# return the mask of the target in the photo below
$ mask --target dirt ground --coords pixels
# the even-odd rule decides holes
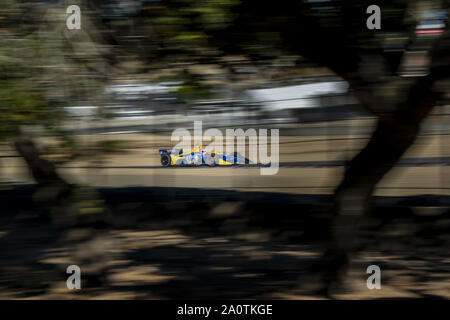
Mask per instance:
[[[323,196],[232,192],[207,192],[194,189],[150,188],[122,188],[104,189],[99,193],[111,215],[106,238],[95,238],[101,231],[87,227],[69,230],[60,228],[53,222],[37,214],[32,201],[32,186],[0,192],[0,200],[3,209],[0,219],[0,298],[9,299],[172,299],[180,298],[237,299],[324,299],[311,293],[302,280],[311,273],[311,267],[320,257],[325,230],[329,197]],[[450,213],[447,205],[431,211],[424,207],[411,208],[418,200],[422,205],[437,200],[432,197],[406,197],[394,202],[384,197],[377,200],[375,215],[364,218],[358,238],[362,248],[353,254],[349,269],[344,275],[344,286],[328,298],[339,299],[450,298],[450,263],[448,252],[450,245]],[[95,285],[82,283],[82,290],[76,291],[67,290],[65,268],[72,264],[80,264],[82,277],[89,267],[80,262],[77,250],[86,255],[99,252],[90,258],[94,263],[107,255],[107,267],[104,282]],[[375,264],[381,267],[381,290],[370,290],[366,287],[367,267]],[[80,237],[87,232],[95,235],[87,242],[79,242]]]

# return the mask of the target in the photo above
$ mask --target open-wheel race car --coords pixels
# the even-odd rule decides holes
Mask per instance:
[[[195,147],[188,152],[185,152],[181,149],[160,149],[159,153],[161,157],[161,165],[165,167],[176,166],[187,166],[200,165],[217,166],[215,165],[223,166],[241,164],[249,164],[251,163],[247,158],[243,157],[237,152],[230,154],[218,153],[214,151],[208,152],[204,149],[200,149],[199,147]]]

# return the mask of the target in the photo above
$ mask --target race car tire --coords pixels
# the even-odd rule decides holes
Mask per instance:
[[[171,157],[167,154],[165,154],[161,156],[161,165],[164,167],[170,167],[171,165]]]

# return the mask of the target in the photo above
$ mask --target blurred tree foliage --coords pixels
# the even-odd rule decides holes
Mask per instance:
[[[273,61],[283,55],[299,54],[307,59],[307,63],[313,62],[317,66],[325,66],[337,73],[356,72],[366,56],[382,54],[390,73],[396,72],[403,53],[402,50],[383,52],[382,43],[389,37],[404,38],[405,45],[413,35],[416,22],[415,10],[420,1],[392,0],[381,0],[376,3],[382,8],[382,30],[373,31],[366,28],[366,21],[368,17],[366,10],[373,2],[368,0],[338,0],[320,1],[298,0],[280,0],[275,2],[266,0],[202,0],[198,1],[178,0],[160,0],[146,6],[142,13],[150,29],[149,45],[142,46],[149,49],[142,52],[148,64],[152,66],[150,73],[166,68],[185,69],[181,72],[175,73],[175,77],[189,80],[189,96],[206,96],[204,86],[194,84],[191,77],[186,77],[186,65],[218,64],[224,69],[226,77],[233,77],[234,69],[223,57],[234,55],[242,55],[249,59],[248,63],[264,68]],[[200,83],[203,77],[197,77],[194,82]],[[215,88],[208,88],[209,93]]]
[[[34,139],[39,135],[50,135],[60,141],[62,149],[71,156],[77,152],[74,137],[63,131],[60,125],[65,116],[63,107],[69,104],[75,104],[100,92],[111,71],[105,57],[107,53],[106,47],[101,40],[101,36],[85,0],[43,4],[29,1],[3,0],[0,7],[0,113],[0,139],[1,143],[15,142],[16,149],[25,159],[35,179],[39,183],[55,179],[60,183],[61,179],[56,178],[57,174],[52,164],[44,159],[40,158],[39,149],[34,146]],[[82,13],[82,30],[68,30],[66,26],[67,15],[66,10],[69,4],[77,4],[84,9]]]
[[[238,5],[239,0],[202,0],[198,1],[178,0],[161,1],[165,7],[164,11],[150,20],[156,31],[166,42],[183,43],[187,44],[206,39],[210,36],[209,32],[222,30],[228,27],[234,22],[235,15],[231,10]]]
[[[63,2],[60,6],[41,6],[35,3],[10,0],[2,0],[0,16],[0,109],[2,113],[0,133],[2,141],[9,138],[18,138],[24,125],[40,125],[54,133],[55,129],[59,134],[58,122],[63,119],[63,106],[79,101],[99,91],[106,79],[107,65],[104,61],[101,44],[96,39],[96,29],[92,27],[88,11],[83,12],[83,28],[79,30],[67,30],[66,25],[66,7]]]
[[[37,41],[15,38],[13,34],[9,33],[2,29],[0,32],[0,109],[2,115],[0,119],[0,139],[3,141],[8,138],[13,138],[19,135],[19,128],[24,125],[43,124],[48,124],[57,116],[57,112],[51,109],[46,100],[44,91],[42,87],[36,85],[33,78],[39,73],[37,66],[33,66],[31,62],[23,55],[31,55],[40,49]]]

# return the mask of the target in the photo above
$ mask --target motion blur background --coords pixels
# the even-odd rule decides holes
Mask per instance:
[[[450,278],[450,114],[448,72],[447,2],[443,1],[245,1],[241,0],[41,1],[0,0],[0,298],[311,298],[315,295],[301,279],[320,258],[329,233],[328,225],[336,210],[333,196],[353,158],[367,145],[377,127],[377,119],[389,119],[397,112],[396,101],[414,90],[412,85],[436,71],[440,78],[424,93],[439,92],[431,111],[427,111],[414,142],[369,193],[375,197],[365,217],[357,237],[358,248],[351,257],[345,277],[346,288],[334,293],[331,298],[450,298]],[[162,168],[158,149],[172,148],[171,135],[176,128],[192,129],[195,120],[203,120],[203,128],[274,128],[280,130],[280,171],[274,176],[262,176],[256,167],[198,167]],[[383,271],[383,291],[367,290],[365,268],[371,264],[379,264]],[[82,267],[83,290],[75,292],[67,290],[65,268],[72,263]],[[373,3],[381,7],[381,30],[368,30],[366,8]],[[75,4],[81,7],[81,30],[68,30],[66,7]],[[375,111],[357,92],[360,88],[377,98]],[[409,128],[400,125],[397,136],[400,145]],[[430,54],[442,39],[447,47]]]

